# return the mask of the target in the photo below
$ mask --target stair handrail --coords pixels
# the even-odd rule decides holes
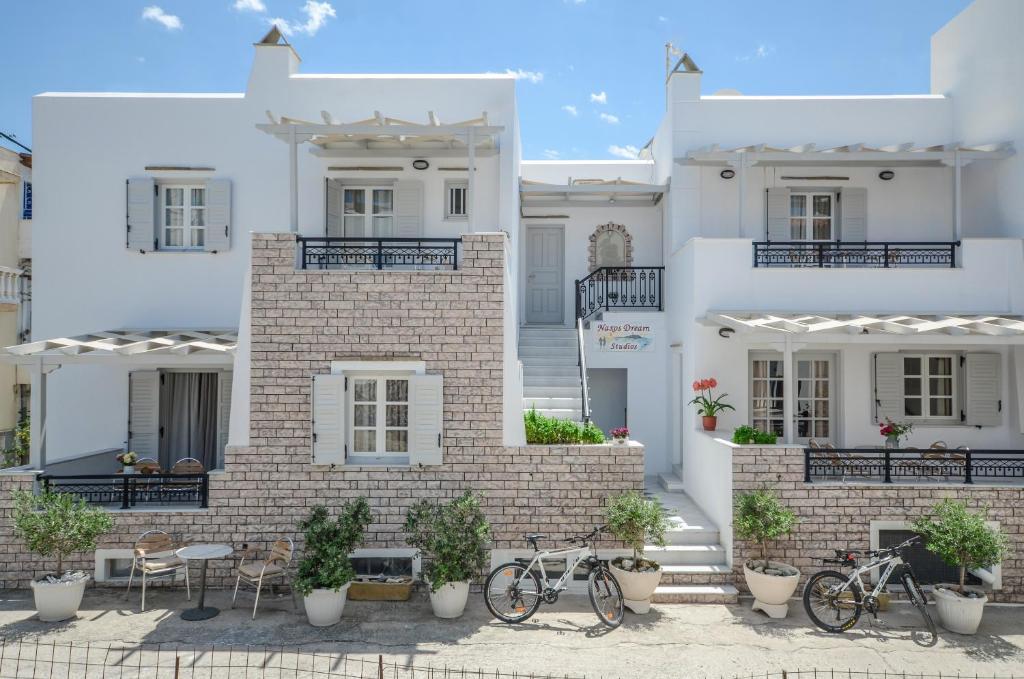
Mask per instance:
[[[583,322],[583,318],[577,317],[576,322],[576,331],[578,346],[578,362],[580,370],[582,402],[582,414],[584,424],[590,423],[590,417],[589,395],[584,345]]]

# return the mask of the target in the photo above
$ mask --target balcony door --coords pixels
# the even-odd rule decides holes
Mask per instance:
[[[817,242],[833,240],[836,234],[835,223],[835,194],[830,192],[790,192],[790,239],[794,241]]]
[[[820,442],[837,441],[836,423],[835,360],[832,354],[797,353],[793,358],[795,395],[785,394],[785,368],[782,353],[759,352],[751,355],[751,388],[750,421],[755,428],[777,434],[780,438],[784,436],[784,399],[791,399],[793,410],[793,434],[795,442],[806,443],[812,438]]]
[[[395,236],[395,192],[393,186],[342,186],[335,180],[327,180],[326,215],[326,236],[331,237],[368,238],[387,238]]]
[[[564,296],[564,229],[560,226],[531,226],[526,228],[525,296],[526,324],[562,324],[564,320],[563,300]]]

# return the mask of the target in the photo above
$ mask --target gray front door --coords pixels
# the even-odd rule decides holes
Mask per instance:
[[[527,227],[526,238],[526,280],[525,289],[526,323],[531,324],[562,324],[564,320],[563,304],[564,276],[564,231],[562,227],[544,226]]]

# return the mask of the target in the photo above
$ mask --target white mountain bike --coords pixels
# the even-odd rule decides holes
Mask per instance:
[[[605,527],[601,525],[586,535],[575,535],[568,540],[574,547],[540,551],[536,543],[547,536],[529,533],[523,537],[536,553],[527,566],[517,562],[502,564],[491,571],[485,583],[484,592],[487,608],[498,619],[507,623],[523,622],[532,616],[542,603],[555,604],[561,592],[566,590],[575,569],[581,565],[589,571],[588,582],[589,598],[595,612],[602,623],[613,628],[620,625],[624,612],[624,602],[620,586],[605,564],[599,560],[592,544]],[[565,565],[565,570],[558,579],[552,582],[545,567],[546,561],[557,561],[559,566]]]

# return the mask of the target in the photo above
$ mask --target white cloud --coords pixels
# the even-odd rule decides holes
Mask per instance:
[[[238,11],[249,11],[259,13],[263,13],[267,11],[266,5],[260,0],[235,0],[233,7]]]
[[[333,6],[327,1],[307,0],[301,11],[306,14],[307,19],[303,22],[291,22],[280,17],[269,19],[269,23],[275,25],[286,35],[292,35],[298,33],[304,33],[313,37],[324,25],[328,19],[336,17],[336,12]]]
[[[540,83],[544,78],[544,73],[542,72],[526,71],[522,69],[506,69],[505,74],[512,76],[517,80],[525,80],[533,84]]]
[[[600,93],[590,93],[590,100],[592,103],[605,104],[607,103],[607,95],[605,91],[601,91]]]
[[[154,5],[145,7],[141,15],[143,19],[154,21],[161,24],[168,30],[182,30],[183,24],[179,17],[175,15],[168,14],[159,6]]]
[[[772,55],[775,51],[775,47],[764,43],[761,43],[750,53],[738,56],[734,59],[739,62],[745,62],[754,59],[764,59]]]
[[[543,152],[544,158],[554,160],[560,159],[561,155],[559,151],[552,149],[545,149]]]
[[[577,107],[573,105],[563,105],[560,109],[569,114],[569,115],[573,117],[577,117],[579,115]]]
[[[601,120],[609,124],[618,124],[621,120],[616,116],[611,114],[603,113],[603,112],[599,114]]]
[[[144,56],[138,56],[135,58],[138,63],[145,63],[146,60]]]
[[[668,18],[664,16],[660,16],[660,14],[657,18],[658,21],[664,23],[668,21]]]
[[[614,144],[608,147],[608,152],[614,156],[626,159],[637,159],[640,150],[635,146],[631,145],[619,146]]]

